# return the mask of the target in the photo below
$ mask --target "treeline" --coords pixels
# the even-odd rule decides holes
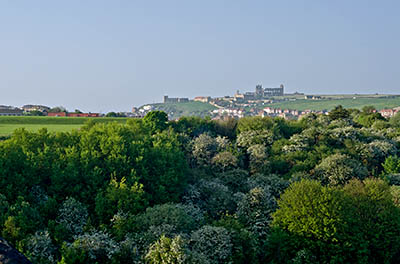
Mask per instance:
[[[0,234],[35,263],[400,263],[400,114],[387,121],[368,106],[361,111],[342,108],[338,106],[328,115],[309,115],[298,121],[288,121],[283,119],[254,117],[221,121],[191,117],[169,122],[165,113],[157,111],[151,112],[142,119],[131,119],[125,123],[88,123],[79,130],[67,133],[50,133],[44,129],[36,133],[19,129],[9,138],[0,141]]]

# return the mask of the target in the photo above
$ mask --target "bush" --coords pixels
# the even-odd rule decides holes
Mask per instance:
[[[188,258],[187,254],[187,250],[185,250],[185,244],[183,240],[180,236],[177,236],[172,239],[167,237],[163,235],[160,239],[150,246],[150,248],[145,257],[146,262],[152,264],[181,264],[188,263],[187,258]]]
[[[205,226],[200,229],[194,232],[191,236],[191,243],[193,252],[201,255],[204,255],[211,264],[216,263],[227,263],[232,254],[232,245],[231,238],[228,231],[222,227]]]
[[[322,160],[320,164],[316,166],[315,171],[315,178],[320,180],[323,184],[327,184],[335,186],[340,185],[346,184],[353,177],[361,180],[367,177],[368,173],[367,169],[359,162],[353,159],[346,155],[340,154],[334,154]]]

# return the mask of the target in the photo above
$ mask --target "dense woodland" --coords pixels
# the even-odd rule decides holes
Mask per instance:
[[[103,124],[88,122],[81,130],[65,133],[50,133],[44,129],[36,133],[21,129],[0,142],[0,227],[2,236],[35,263],[300,263],[400,263],[400,114],[388,120],[373,112],[373,107],[365,107],[362,111],[346,109],[338,106],[328,115],[310,115],[298,121],[288,121],[284,119],[253,117],[220,121],[190,117],[168,122],[165,112],[152,111],[142,119],[131,119],[125,124],[111,123]]]

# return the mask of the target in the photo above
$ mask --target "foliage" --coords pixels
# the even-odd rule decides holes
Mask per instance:
[[[277,206],[275,198],[271,193],[270,188],[263,188],[257,187],[250,190],[242,199],[238,204],[237,215],[240,221],[253,232],[256,236],[261,237],[265,237],[269,231],[269,227],[271,220],[271,214],[276,210]]]
[[[334,154],[322,160],[320,164],[315,168],[315,177],[320,180],[323,184],[336,185],[342,185],[348,182],[351,178],[363,179],[367,176],[367,172],[366,168],[362,166],[359,162],[350,158],[349,156],[341,154]]]
[[[192,263],[396,263],[400,260],[400,164],[399,159],[400,133],[395,119],[387,121],[378,116],[370,106],[361,111],[338,108],[329,115],[310,114],[298,121],[279,118],[250,117],[241,119],[212,120],[208,118],[187,117],[169,122],[164,112],[151,112],[143,119],[99,118],[1,117],[1,122],[11,126],[22,126],[25,121],[36,127],[51,125],[58,126],[69,125],[81,129],[58,133],[43,129],[33,132],[23,129],[16,130],[10,137],[0,139],[0,230],[2,235],[36,263]]]
[[[273,224],[298,235],[333,242],[337,241],[337,230],[340,229],[340,216],[341,198],[338,192],[331,187],[324,187],[317,181],[311,181],[304,180],[292,183],[288,189],[283,194],[278,202],[279,209],[273,215]]]
[[[159,240],[152,244],[148,252],[145,257],[146,263],[155,264],[180,264],[187,263],[187,254],[185,249],[185,245],[183,239],[179,236],[174,237],[173,239],[167,237],[163,235]]]
[[[123,113],[117,112],[110,112],[106,114],[106,117],[125,117],[127,116]]]
[[[60,224],[72,235],[78,235],[82,233],[88,219],[88,213],[87,209],[83,204],[71,197],[69,197],[64,201],[59,210],[59,213],[56,221]]]
[[[183,199],[186,203],[191,204],[198,207],[207,212],[209,216],[215,219],[227,212],[232,213],[236,210],[236,204],[235,197],[233,197],[228,187],[224,185],[217,180],[210,181],[200,180],[197,184],[189,186]]]
[[[168,117],[166,113],[162,111],[150,111],[143,119],[143,125],[149,129],[152,133],[157,132],[159,132],[165,129],[166,129],[167,125]]]
[[[244,227],[238,220],[235,216],[227,215],[219,220],[214,222],[212,226],[223,227],[228,230],[231,238],[232,244],[232,250],[231,263],[257,263],[257,241],[255,235]]]
[[[191,237],[192,251],[200,255],[204,255],[207,260],[211,263],[226,263],[231,256],[232,252],[232,245],[231,238],[228,231],[222,227],[204,226],[196,231],[192,233]]]
[[[201,134],[193,140],[192,145],[192,154],[197,163],[198,166],[206,166],[211,164],[212,160],[212,159],[217,152],[218,144],[215,138],[214,138],[207,134]]]
[[[329,116],[331,120],[336,120],[349,118],[350,116],[350,114],[348,110],[344,109],[342,105],[339,105],[334,108],[334,109],[329,112]]]
[[[331,261],[358,263],[388,263],[395,257],[399,250],[398,246],[400,218],[400,210],[394,205],[390,188],[384,181],[375,179],[367,179],[363,182],[354,179],[342,188],[324,187],[319,182],[305,180],[293,183],[285,192],[278,202],[279,208],[273,215],[273,222],[274,226],[289,232],[291,238],[294,242],[288,250],[292,253],[302,249],[308,250],[322,262]]]
[[[238,160],[237,159],[232,153],[228,151],[224,151],[217,154],[212,158],[211,162],[213,165],[216,171],[225,171],[229,169],[233,169],[233,168],[237,167]]]
[[[147,206],[147,201],[144,197],[143,185],[137,183],[137,182],[130,186],[126,183],[126,178],[123,177],[119,183],[115,178],[112,178],[109,185],[104,193],[99,193],[96,198],[96,212],[100,219],[101,223],[106,223],[119,211],[127,213],[135,214],[143,210]]]
[[[399,158],[395,156],[390,156],[388,157],[387,157],[382,165],[386,174],[391,174],[400,173],[400,158]]]
[[[101,231],[91,231],[93,232],[83,234],[75,237],[75,241],[71,244],[64,244],[62,250],[62,258],[61,263],[89,263],[93,262],[104,263],[109,263],[113,255],[119,251],[119,247],[117,243],[112,239],[108,233]]]
[[[65,107],[61,106],[59,106],[51,108],[48,112],[57,112],[55,113],[60,112],[67,112],[67,109]]]
[[[46,229],[46,231],[39,232],[39,231],[29,237],[26,242],[24,249],[25,254],[27,255],[29,259],[35,263],[46,263],[50,264],[56,262],[56,248],[53,244],[49,233]]]
[[[242,132],[238,135],[237,142],[238,146],[242,147],[247,149],[253,145],[259,144],[262,145],[268,145],[272,144],[273,140],[273,135],[271,131],[265,130],[247,130],[243,132]]]

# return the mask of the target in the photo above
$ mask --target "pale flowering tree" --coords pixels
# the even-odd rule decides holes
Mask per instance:
[[[349,118],[345,118],[343,119],[339,119],[331,121],[329,125],[329,128],[346,127],[350,126],[354,126],[354,124],[355,124],[353,120]]]
[[[297,252],[295,257],[292,259],[291,263],[294,264],[311,264],[318,263],[317,258],[311,251],[306,249],[302,249]]]
[[[197,165],[202,166],[206,166],[211,164],[211,161],[214,156],[217,152],[218,148],[218,144],[216,141],[216,139],[205,133],[203,133],[196,138],[191,142],[192,148],[192,155],[196,161]]]
[[[191,238],[192,251],[196,254],[200,256],[202,255],[206,258],[208,263],[212,264],[225,263],[229,263],[229,259],[232,254],[232,248],[233,246],[229,232],[225,228],[221,227],[216,227],[207,225],[192,233]]]
[[[56,248],[51,240],[49,232],[47,230],[43,231],[39,231],[32,235],[26,240],[26,244],[24,248],[24,251],[27,256],[33,263],[50,264],[56,262]]]
[[[368,176],[368,172],[366,168],[359,162],[353,159],[347,155],[341,154],[334,154],[322,160],[320,164],[316,166],[314,176],[322,182],[322,184],[334,185],[342,185],[347,183],[350,179],[355,178],[362,180]]]
[[[252,174],[257,173],[264,173],[269,171],[269,164],[268,158],[267,149],[264,145],[260,144],[250,146],[247,150],[247,151],[249,155],[250,162],[249,167],[250,167],[250,171]]]
[[[350,126],[347,126],[343,127],[339,127],[332,129],[328,131],[332,139],[342,142],[343,142],[347,139],[353,140],[357,140],[361,137],[361,133],[360,130],[354,127]]]
[[[396,207],[400,207],[400,186],[397,186],[393,185],[395,186],[390,186],[390,190],[392,198],[392,200],[394,204]]]
[[[237,138],[237,144],[238,146],[246,149],[253,145],[260,144],[267,146],[271,145],[272,144],[274,140],[274,136],[272,131],[266,130],[247,130],[249,131],[244,131],[239,134]]]
[[[274,174],[269,174],[267,175],[263,174],[259,174],[257,173],[248,178],[245,185],[248,191],[252,189],[257,188],[268,189],[268,190],[275,198],[279,198],[281,193],[289,186],[289,181],[285,180]]]
[[[212,180],[208,181],[204,180],[200,180],[197,184],[189,186],[183,199],[187,204],[191,204],[207,212],[209,216],[213,218],[217,218],[218,216],[227,212],[232,212],[235,210],[236,206],[235,198],[233,197],[231,192],[228,187],[223,184],[218,180]]]
[[[236,156],[234,156],[231,152],[227,151],[224,151],[217,154],[213,157],[211,162],[213,165],[214,169],[215,169],[218,171],[224,171],[237,167],[238,160]]]
[[[286,153],[289,153],[299,151],[305,151],[309,149],[311,145],[312,142],[310,138],[302,134],[294,134],[289,140],[289,142],[290,144],[283,146],[282,150]]]
[[[238,204],[237,214],[240,221],[246,225],[251,231],[259,237],[266,236],[268,232],[270,223],[272,219],[270,214],[275,211],[277,207],[276,199],[272,194],[270,188],[266,187],[265,188],[255,187],[248,192],[242,199]]]
[[[216,142],[218,147],[218,151],[220,152],[227,151],[231,144],[230,140],[227,137],[217,136],[215,139]]]
[[[86,207],[81,203],[75,199],[70,197],[65,200],[61,206],[57,219],[56,218],[57,223],[62,224],[70,234],[74,235],[78,235],[82,233],[85,225],[86,225],[88,217],[88,212]]]
[[[320,135],[324,133],[321,129],[313,127],[311,128],[306,129],[299,134],[294,134],[289,140],[289,144],[283,147],[283,151],[287,153],[299,151],[306,151],[310,149],[311,147],[317,143],[320,136]]]
[[[85,233],[74,237],[74,242],[65,244],[62,249],[63,253],[62,263],[70,263],[72,258],[73,259],[79,258],[80,262],[85,261],[89,263],[104,263],[110,261],[114,255],[118,253],[120,249],[119,245],[115,242],[107,232],[103,231],[92,230],[90,233]]]
[[[397,147],[392,142],[385,140],[376,140],[368,144],[368,150],[371,154],[373,158],[374,159],[383,162],[386,157],[391,156],[397,154]]]

